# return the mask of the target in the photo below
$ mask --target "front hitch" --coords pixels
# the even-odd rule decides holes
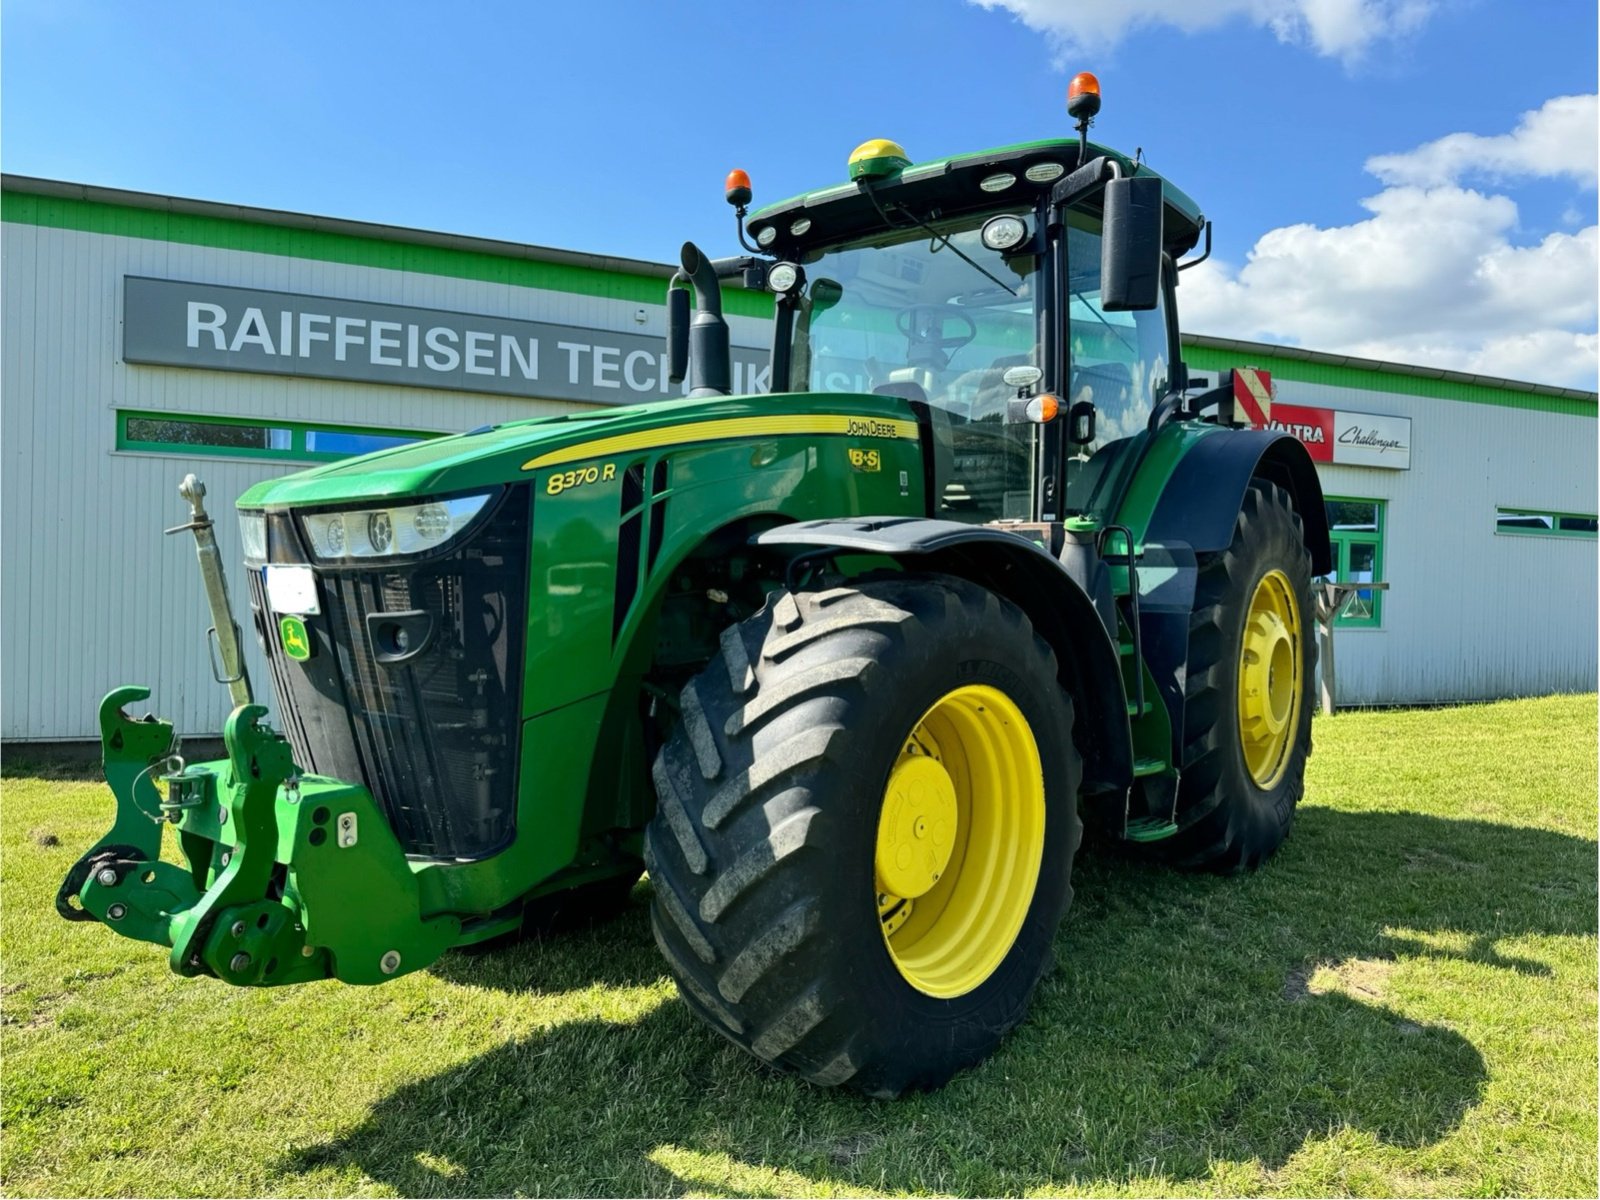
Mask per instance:
[[[377,983],[428,965],[457,940],[461,923],[453,916],[422,917],[416,877],[371,795],[363,787],[297,771],[287,741],[260,722],[267,710],[247,703],[235,708],[223,729],[228,759],[187,766],[174,751],[172,723],[149,716],[130,719],[124,708],[149,697],[146,687],[123,687],[110,693],[99,706],[105,774],[117,802],[113,827],[69,870],[56,899],[57,910],[69,920],[98,920],[127,936],[170,947],[169,963],[181,976],[207,974],[238,985],[269,986],[329,978],[360,984]],[[183,867],[162,859],[163,833],[173,826]]]

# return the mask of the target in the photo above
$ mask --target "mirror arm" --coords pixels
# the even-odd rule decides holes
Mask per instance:
[[[1196,266],[1205,261],[1210,257],[1212,250],[1212,223],[1207,219],[1204,223],[1204,250],[1200,257],[1184,261],[1177,265],[1176,270],[1180,272]]]
[[[746,255],[727,257],[709,260],[709,264],[719,280],[743,275],[751,270],[763,266],[756,257]],[[764,286],[764,270],[763,274],[763,283],[759,286]]]
[[[1148,432],[1153,435],[1169,422],[1182,414],[1187,397],[1182,391],[1171,391],[1156,404],[1147,423]]]
[[[1106,156],[1102,155],[1071,172],[1052,187],[1049,201],[1052,211],[1056,213],[1085,198],[1112,180],[1123,177],[1124,173],[1121,163]]]

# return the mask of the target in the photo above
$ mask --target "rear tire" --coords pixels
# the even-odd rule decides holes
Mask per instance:
[[[1082,768],[1071,741],[1071,705],[1057,682],[1055,657],[1016,607],[966,580],[904,574],[811,593],[775,593],[761,613],[723,633],[723,654],[682,692],[682,721],[654,764],[659,808],[645,835],[655,934],[687,1005],[721,1034],[758,1057],[822,1085],[847,1084],[876,1096],[936,1086],[989,1055],[1025,1012],[1069,900],[1071,861],[1082,833],[1075,802]],[[929,874],[908,881],[912,900],[884,908],[883,855]],[[947,859],[918,867],[933,832],[954,829]],[[988,928],[989,936],[952,936],[944,959],[926,948],[940,943],[928,930],[963,930]],[[948,826],[924,804],[952,804]]]
[[[1151,847],[1174,866],[1227,873],[1256,868],[1276,851],[1291,830],[1311,747],[1312,680],[1316,656],[1310,589],[1311,559],[1304,542],[1301,520],[1284,488],[1257,478],[1247,488],[1228,550],[1201,560],[1189,637],[1184,758],[1177,812],[1180,833]]]

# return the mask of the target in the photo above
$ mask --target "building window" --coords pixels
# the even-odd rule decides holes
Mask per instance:
[[[345,426],[214,417],[186,414],[118,411],[117,450],[299,461],[326,462],[439,436],[435,431],[404,431]]]
[[[1326,505],[1334,570],[1326,578],[1339,582],[1363,582],[1382,581],[1385,504],[1380,499],[1327,498]],[[1381,625],[1383,592],[1365,589],[1355,596],[1335,623],[1335,627],[1375,628]]]
[[[1597,516],[1593,515],[1574,514],[1542,510],[1503,508],[1497,510],[1496,533],[1520,536],[1550,536],[1579,538],[1593,540],[1597,538]]]

